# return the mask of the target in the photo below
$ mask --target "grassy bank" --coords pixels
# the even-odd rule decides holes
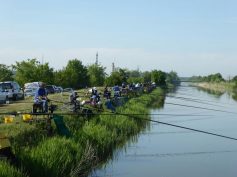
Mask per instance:
[[[207,82],[201,82],[199,83],[192,83],[193,86],[197,86],[197,87],[210,90],[221,93],[230,92],[232,92],[233,91],[234,83],[228,82],[221,82],[217,83]]]
[[[64,120],[72,135],[68,138],[62,137],[56,134],[56,130],[54,130],[54,137],[47,137],[46,132],[37,125],[33,124],[31,125],[22,123],[10,125],[5,125],[1,127],[10,137],[13,147],[13,149],[19,161],[22,170],[18,171],[14,168],[8,165],[10,170],[9,174],[14,171],[15,175],[13,176],[24,176],[25,173],[29,176],[40,177],[45,176],[49,177],[62,176],[87,176],[90,171],[97,165],[102,164],[112,156],[115,149],[124,145],[128,139],[145,129],[149,122],[143,120],[144,115],[136,115],[136,118],[129,117],[121,114],[149,114],[149,110],[151,106],[158,106],[163,104],[164,98],[160,95],[164,95],[163,90],[158,88],[151,93],[153,94],[144,94],[139,97],[133,98],[128,101],[122,106],[117,109],[118,114],[114,114],[108,115],[108,113],[94,116],[92,119],[88,120],[78,116],[65,116]],[[147,119],[150,116],[146,116]]]

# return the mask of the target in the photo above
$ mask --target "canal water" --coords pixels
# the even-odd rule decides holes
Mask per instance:
[[[237,141],[229,139],[206,134],[178,128],[164,125],[152,122],[147,130],[137,136],[135,141],[128,142],[126,146],[115,153],[114,158],[107,163],[103,168],[97,169],[89,175],[92,177],[102,177],[106,176],[111,177],[236,177],[237,173]],[[163,108],[151,110],[151,119],[181,126],[197,129],[227,136],[237,138],[237,102],[233,100],[231,95],[218,93],[214,93],[208,92],[192,87],[184,83],[175,91],[167,94]]]

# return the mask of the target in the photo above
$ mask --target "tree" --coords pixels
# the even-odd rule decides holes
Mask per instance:
[[[120,71],[115,71],[113,72],[112,72],[110,76],[105,79],[105,85],[109,86],[120,85],[122,84],[122,77],[119,72]]]
[[[63,78],[62,81],[61,85],[65,87],[71,87],[75,89],[82,88],[88,85],[89,84],[87,72],[87,68],[83,65],[81,61],[77,59],[72,59],[74,60],[69,60],[67,65],[60,73],[61,77]]]
[[[126,83],[128,78],[128,71],[125,69],[123,69],[119,68],[119,69],[111,73],[111,75],[105,79],[105,84],[108,86],[121,85],[123,82]]]
[[[168,73],[167,72],[166,79],[166,83],[177,84],[181,83],[180,82],[180,80],[176,72],[172,71]]]
[[[154,69],[151,73],[151,78],[152,82],[154,82],[158,85],[166,85],[166,73],[160,70],[159,71],[155,70]]]
[[[151,82],[151,73],[152,72],[146,71],[142,73],[143,81],[144,83]]]
[[[102,86],[104,83],[106,74],[105,71],[106,68],[102,66],[95,64],[91,64],[93,65],[89,65],[88,68],[88,74],[90,85],[91,86]]]
[[[13,73],[11,69],[10,71],[10,67],[3,64],[0,64],[0,81],[3,82],[1,81],[6,81],[13,80]]]
[[[236,82],[237,82],[237,76],[234,76],[231,81]]]
[[[15,65],[13,65],[13,67],[16,73],[15,76],[15,80],[18,81],[19,84],[22,85],[25,83],[30,82],[40,81],[44,82],[48,84],[52,84],[54,80],[53,75],[53,68],[50,68],[48,64],[49,63],[42,64],[36,59],[27,59],[26,61],[18,62],[17,61]]]

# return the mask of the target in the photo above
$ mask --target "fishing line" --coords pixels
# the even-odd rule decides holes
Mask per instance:
[[[187,105],[175,103],[165,102],[165,104],[173,105],[177,106],[188,107],[198,109],[209,110],[213,111],[226,113],[237,114],[237,112],[232,112],[221,110],[214,109],[210,108],[206,108],[202,107],[194,106]]]
[[[224,138],[233,140],[237,140],[237,138],[235,138],[219,134],[209,132],[197,129],[186,127],[173,124],[160,121],[158,121],[146,118],[140,118],[133,116],[129,116],[135,119],[142,119],[148,121],[157,123],[165,125],[174,127],[179,128],[180,128],[193,131],[197,132],[211,135]]]
[[[171,96],[167,95],[166,97],[177,99],[179,99],[187,101],[194,102],[202,104],[215,106],[220,107],[225,107],[225,106],[213,104],[206,102],[208,101],[204,102],[206,100],[195,99],[183,97]]]
[[[182,156],[198,155],[214,154],[225,153],[230,153],[237,152],[237,150],[224,150],[222,151],[206,151],[194,152],[190,152],[176,153],[172,153],[156,154],[128,154],[125,156],[130,157],[159,157],[159,158],[163,157],[167,157]]]
[[[86,113],[59,113],[61,112],[57,113],[58,112],[50,113],[39,113],[23,112],[6,112],[4,113],[0,113],[0,115],[21,115],[25,114],[36,115],[86,115]],[[183,117],[188,116],[186,117],[192,116],[196,117],[207,116],[215,116],[213,115],[197,115],[181,114],[161,114],[157,113],[151,114],[141,114],[137,113],[139,114],[131,113],[124,113],[123,115],[129,116],[132,115],[149,116],[157,116],[155,115],[160,116],[160,115],[163,116],[172,116]],[[116,114],[112,112],[107,111],[109,112],[107,113],[90,113],[93,115],[106,115],[115,116]]]
[[[104,115],[121,115],[129,117],[136,119],[144,120],[165,125],[174,127],[188,130],[197,132],[211,135],[224,138],[233,140],[237,140],[237,138],[235,138],[219,134],[209,132],[201,130],[191,128],[177,125],[173,124],[160,121],[154,120],[151,119],[138,117],[134,116],[135,115],[140,115],[149,116],[149,114],[130,114],[116,113],[113,113],[109,114],[101,114]],[[84,114],[76,113],[78,114],[74,113],[70,114],[69,113],[65,114],[60,114],[46,113],[42,114],[44,113],[30,113],[33,115],[86,115],[83,113]],[[18,114],[24,114],[22,113],[15,113]],[[0,114],[4,114],[2,113],[0,113]],[[14,113],[13,115],[15,115]],[[99,115],[101,115],[100,113]]]

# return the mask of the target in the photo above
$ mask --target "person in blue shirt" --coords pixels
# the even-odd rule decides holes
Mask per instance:
[[[113,88],[114,93],[114,97],[120,97],[121,96],[121,92],[119,86],[117,85],[116,84]]]
[[[47,92],[45,88],[45,83],[41,82],[39,83],[39,87],[35,94],[34,101],[34,103],[38,104],[42,104],[43,110],[43,112],[48,112],[48,103],[49,99],[47,97]]]

